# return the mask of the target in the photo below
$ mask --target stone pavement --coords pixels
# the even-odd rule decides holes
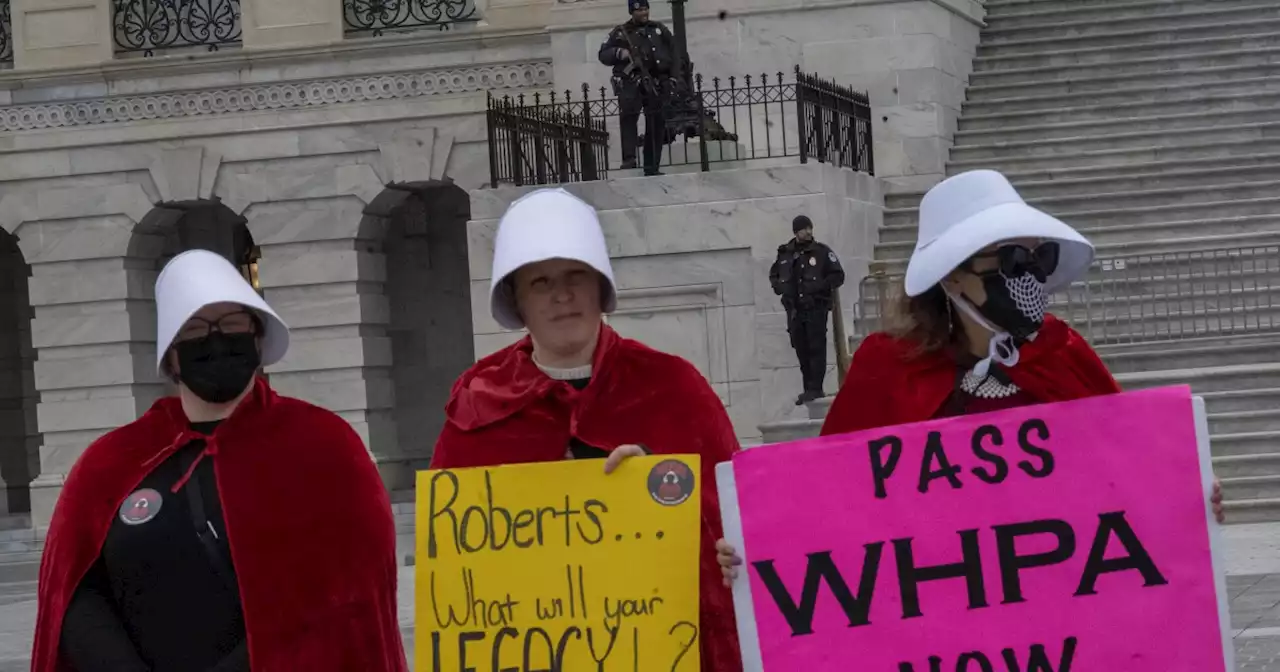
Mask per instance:
[[[1225,560],[1237,672],[1280,672],[1280,523],[1228,526],[1224,533],[1227,550]],[[27,672],[33,624],[35,619],[34,584],[0,584],[0,672]],[[401,625],[409,658],[412,664],[414,584],[413,567],[401,568],[399,599]]]

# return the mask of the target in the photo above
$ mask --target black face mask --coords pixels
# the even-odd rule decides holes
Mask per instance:
[[[261,358],[257,346],[257,335],[252,333],[225,334],[221,332],[212,332],[206,337],[179,342],[175,346],[179,367],[179,379],[199,398],[210,403],[225,403],[231,401],[244,392],[260,366]]]
[[[1044,282],[1030,272],[1011,278],[998,271],[981,275],[986,296],[986,302],[976,308],[981,314],[997,326],[1005,330],[1018,342],[1024,342],[1042,328],[1048,304],[1048,297]]]

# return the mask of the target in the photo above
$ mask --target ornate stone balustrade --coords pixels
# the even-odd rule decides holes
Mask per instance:
[[[223,47],[240,44],[243,35],[240,0],[113,0],[113,37],[116,53],[139,53],[149,56],[160,50],[190,47],[202,47],[215,52]]]

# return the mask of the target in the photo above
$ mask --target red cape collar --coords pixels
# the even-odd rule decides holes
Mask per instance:
[[[617,356],[622,338],[610,327],[602,322],[592,365],[592,380],[583,390],[577,390],[566,382],[550,378],[534,363],[532,339],[527,335],[514,346],[483,359],[458,380],[446,411],[448,421],[464,431],[472,431],[503,420],[519,412],[536,401],[555,396],[575,408],[585,405],[609,388],[610,374],[615,367],[609,365]]]

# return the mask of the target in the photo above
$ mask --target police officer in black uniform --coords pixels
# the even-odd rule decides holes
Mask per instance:
[[[794,239],[778,247],[778,256],[770,272],[770,281],[774,292],[781,297],[787,316],[787,327],[791,343],[797,353],[803,378],[804,392],[796,399],[796,406],[823,397],[823,384],[826,372],[827,338],[827,317],[833,306],[833,292],[844,283],[845,273],[836,255],[828,246],[814,240],[812,223],[808,216],[800,215],[793,220]]]
[[[613,68],[612,84],[619,101],[623,169],[636,167],[636,150],[638,142],[638,122],[642,111],[646,119],[643,154],[645,175],[659,175],[658,168],[667,133],[664,107],[682,76],[682,66],[673,35],[663,24],[649,19],[649,0],[627,0],[632,19],[614,28],[600,48],[598,55],[600,62]]]

